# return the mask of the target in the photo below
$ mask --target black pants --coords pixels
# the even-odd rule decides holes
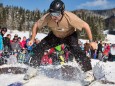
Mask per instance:
[[[31,61],[32,65],[37,66],[39,66],[41,61],[41,59],[43,55],[44,51],[56,46],[64,43],[65,44],[68,46],[69,46],[70,52],[74,54],[72,55],[74,55],[77,62],[79,62],[79,63],[82,67],[83,71],[87,71],[92,69],[91,65],[90,61],[91,62],[89,58],[87,58],[85,52],[81,50],[81,49],[78,44],[78,37],[76,32],[75,32],[72,34],[62,39],[57,37],[51,32],[47,35],[49,36],[47,36],[42,40],[41,41],[33,50],[34,53],[33,57]]]

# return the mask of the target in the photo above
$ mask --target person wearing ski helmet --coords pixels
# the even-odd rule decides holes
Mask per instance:
[[[65,6],[63,2],[60,0],[55,0],[50,4],[49,11],[50,13],[57,12],[61,12],[63,15],[64,9],[65,11]]]
[[[37,29],[41,29],[42,27],[46,26],[50,27],[50,31],[51,30],[47,36],[43,39],[41,41],[33,50],[34,54],[32,59],[31,60],[31,64],[34,66],[39,66],[41,61],[42,56],[44,51],[61,44],[65,44],[70,47],[71,48],[69,48],[71,52],[75,57],[76,61],[79,62],[82,67],[83,71],[88,71],[92,69],[91,65],[90,61],[91,62],[89,58],[87,58],[85,52],[81,50],[81,49],[78,44],[78,34],[75,32],[80,31],[83,29],[85,30],[87,34],[89,39],[90,45],[93,48],[91,49],[95,49],[97,48],[96,43],[92,41],[92,34],[89,26],[86,22],[82,20],[77,16],[71,12],[65,11],[65,7],[64,3],[60,0],[54,0],[50,5],[48,13],[47,13],[36,22],[33,27],[32,33],[32,37],[30,41],[29,40],[28,44],[30,47],[33,43],[36,35]]]

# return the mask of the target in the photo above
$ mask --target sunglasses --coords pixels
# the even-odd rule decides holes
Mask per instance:
[[[61,12],[51,12],[50,15],[53,16],[57,16],[55,17],[60,16]]]

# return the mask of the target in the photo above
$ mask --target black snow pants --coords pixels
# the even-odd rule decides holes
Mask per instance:
[[[63,38],[59,38],[55,36],[51,31],[48,35],[49,36],[47,36],[42,40],[41,41],[33,50],[34,54],[32,57],[31,62],[32,65],[36,67],[40,65],[42,56],[43,56],[45,50],[47,50],[58,45],[63,44],[67,44],[65,45],[69,46],[70,52],[74,55],[75,59],[81,66],[83,71],[85,72],[92,69],[91,65],[91,61],[90,60],[87,56],[86,58],[86,54],[85,51],[82,51],[78,44],[78,37],[76,32],[75,32],[72,34],[62,39]]]

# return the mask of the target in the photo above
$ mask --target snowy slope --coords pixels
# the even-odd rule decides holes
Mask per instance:
[[[66,81],[58,79],[48,77],[43,74],[39,73],[40,74],[36,77],[30,80],[28,83],[24,84],[24,86],[82,86],[82,82],[78,81]],[[102,68],[101,72],[98,72],[98,74],[99,76],[104,75],[100,73],[104,73],[105,76],[103,77],[104,81],[105,79],[111,81],[115,82],[115,75],[114,77],[115,71],[115,62],[109,62],[103,63],[105,62],[100,62],[97,60],[93,60],[92,58],[92,64],[93,68],[95,68],[95,65],[97,65],[101,67],[102,67]],[[21,81],[23,80],[24,74],[16,74],[18,75],[14,74],[1,74],[0,77],[0,86],[6,86],[14,82]],[[102,84],[101,82],[97,81],[93,82],[90,86],[115,86],[115,84],[111,84],[107,83],[108,84]],[[25,65],[21,65],[21,67],[25,67],[23,68],[27,67]],[[99,70],[98,66],[97,69],[93,69],[94,70]],[[5,66],[7,65],[3,66],[1,67],[7,67]],[[18,67],[20,66],[18,65],[17,65]]]

